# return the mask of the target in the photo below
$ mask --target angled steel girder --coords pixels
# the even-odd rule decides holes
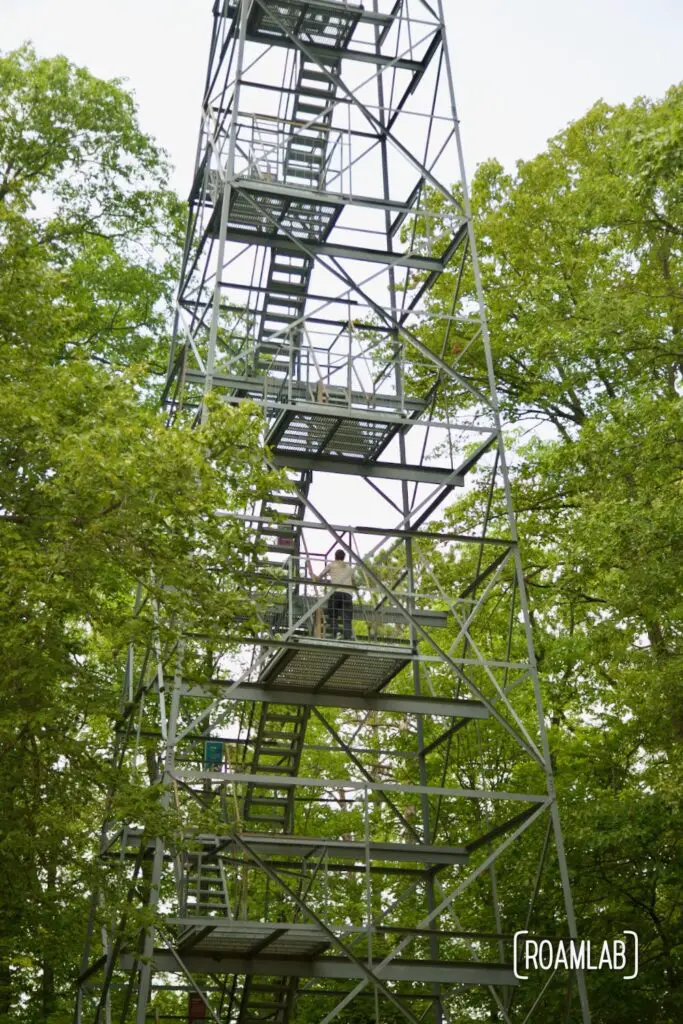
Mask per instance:
[[[326,956],[317,960],[297,960],[264,955],[243,958],[215,955],[202,956],[190,954],[183,957],[186,967],[197,975],[223,975],[228,974],[269,976],[274,975],[294,976],[301,978],[356,979],[362,975],[360,968],[355,968],[342,958]],[[427,983],[436,982],[448,985],[495,985],[514,986],[518,984],[511,967],[485,962],[453,963],[419,960],[394,963],[382,970],[381,977],[388,981],[403,981]],[[167,950],[160,949],[154,952],[153,967],[160,972],[174,972],[178,965]],[[123,970],[130,970],[135,962],[130,955],[122,955],[120,962]]]
[[[180,824],[169,838],[111,823],[102,831],[101,855],[126,878],[128,911],[98,939],[94,900],[74,1024],[153,1016],[159,990],[183,1017],[180,993],[191,993],[212,1020],[261,1021],[264,1002],[278,1024],[297,1024],[306,979],[317,979],[315,1019],[331,1024],[361,992],[375,1022],[392,1013],[437,1024],[471,1013],[470,986],[477,986],[505,1024],[542,1019],[547,990],[516,989],[506,943],[515,927],[533,928],[543,874],[558,865],[564,900],[563,930],[576,934],[503,443],[451,78],[442,2],[373,0],[372,9],[340,0],[247,0],[216,4],[166,400],[174,428],[205,418],[212,389],[232,405],[254,402],[264,419],[270,466],[284,468],[289,484],[233,518],[255,541],[243,582],[225,581],[245,606],[223,646],[163,621],[163,605],[139,591],[135,614],[151,618],[158,635],[147,650],[129,649],[120,711],[117,766],[138,776],[144,763]],[[356,568],[351,615],[336,622],[321,575],[336,546]],[[447,498],[477,470],[482,504],[470,501],[466,529],[443,508]],[[510,778],[519,762],[530,792],[503,789],[492,768],[502,756]],[[145,909],[137,939],[126,940],[132,906]],[[355,482],[371,499],[340,508]],[[583,977],[578,978],[580,1020],[590,1021]],[[479,823],[457,836],[463,806]],[[477,921],[476,933],[460,927],[465,911]],[[524,921],[511,920],[511,908],[522,905]],[[324,636],[337,622],[345,637]]]
[[[292,689],[257,686],[242,684],[228,695],[226,699],[264,702],[268,703],[353,709],[367,711],[382,711],[404,714],[425,714],[437,717],[474,718],[483,720],[489,717],[486,707],[479,701],[449,698],[442,699],[417,696],[403,696],[384,694],[373,696],[355,696],[351,694],[336,694],[332,692],[300,693]],[[207,688],[197,687],[187,690],[187,696],[204,696],[212,692]]]

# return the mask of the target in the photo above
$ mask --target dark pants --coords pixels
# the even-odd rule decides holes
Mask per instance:
[[[344,639],[352,639],[352,595],[344,592],[335,591],[328,600],[327,605],[328,633],[334,638],[341,626]]]

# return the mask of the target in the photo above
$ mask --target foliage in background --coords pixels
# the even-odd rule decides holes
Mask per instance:
[[[117,706],[121,667],[128,640],[151,628],[149,615],[131,621],[131,597],[138,582],[164,580],[156,596],[166,617],[173,615],[209,634],[225,635],[244,601],[238,587],[247,542],[242,528],[216,511],[247,502],[270,484],[263,470],[258,421],[250,409],[215,408],[206,428],[195,431],[167,431],[150,382],[166,358],[168,313],[175,277],[181,206],[168,188],[165,156],[138,127],[134,102],[118,83],[101,81],[61,57],[42,61],[26,46],[0,59],[0,564],[3,579],[0,612],[0,1019],[30,1021],[71,1020],[74,972],[79,962],[87,909],[87,877],[109,778],[110,716]],[[151,790],[146,812],[153,811],[156,794]]]
[[[234,620],[246,537],[217,514],[228,491],[236,507],[270,486],[262,474],[257,423],[248,411],[217,411],[203,432],[168,432],[157,413],[149,373],[164,368],[180,209],[167,184],[164,156],[138,126],[133,101],[117,83],[101,82],[63,58],[40,60],[27,48],[0,59],[0,471],[1,563],[5,582],[0,607],[0,1019],[34,1022],[71,1019],[71,981],[81,948],[89,858],[108,783],[109,716],[117,701],[117,664],[134,627],[130,619],[130,589],[153,572],[176,589],[156,595],[188,623],[222,636]],[[514,482],[571,866],[581,933],[601,940],[633,926],[643,938],[641,976],[627,991],[633,1024],[671,1024],[681,1018],[680,804],[682,463],[681,459],[683,92],[678,86],[661,102],[613,108],[601,103],[550,142],[547,151],[508,174],[494,161],[476,173],[472,191],[501,402],[506,419],[549,424],[514,455]],[[616,1024],[623,1018],[624,983],[603,973],[591,978],[595,1021]],[[477,489],[448,510],[448,524],[463,533],[482,518]],[[456,590],[466,568],[435,554],[434,565],[445,587]],[[491,766],[502,786],[515,769],[503,744]],[[450,302],[451,283],[445,277],[435,304]],[[465,347],[454,332],[452,358]],[[358,1003],[348,1021],[365,1019]]]
[[[500,400],[505,420],[541,426],[530,441],[518,443],[513,460],[513,482],[546,702],[581,933],[600,941],[634,927],[643,942],[640,978],[628,985],[629,1017],[633,1022],[671,1024],[682,1017],[683,924],[680,897],[683,774],[681,770],[683,582],[683,87],[677,86],[660,102],[639,100],[629,107],[599,103],[550,142],[546,151],[507,174],[495,160],[480,166],[473,180],[472,197]],[[591,976],[594,1020],[607,1024],[622,1020],[624,991],[620,980],[603,973]],[[481,520],[484,495],[476,490],[448,510],[448,527],[467,532]],[[466,372],[485,383],[485,365],[466,354]],[[462,568],[451,564],[442,571],[449,585],[457,588]],[[449,281],[442,279],[435,312],[450,302]],[[451,357],[457,359],[465,344],[455,329]]]

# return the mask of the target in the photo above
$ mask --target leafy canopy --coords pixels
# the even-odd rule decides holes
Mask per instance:
[[[107,758],[126,647],[130,640],[149,641],[152,614],[131,618],[136,585],[159,581],[154,593],[162,621],[180,621],[212,638],[228,635],[237,611],[244,615],[243,568],[248,541],[244,530],[219,512],[257,498],[271,482],[263,470],[259,421],[247,407],[234,412],[218,405],[202,430],[169,431],[157,409],[153,370],[163,367],[182,207],[168,188],[165,155],[139,128],[134,103],[118,82],[103,82],[61,57],[43,60],[28,46],[0,58],[0,565],[4,583],[0,598],[0,897],[0,1016],[5,1020],[70,1020],[71,981],[80,957],[94,838],[103,816],[102,801],[111,781]],[[153,813],[156,796],[152,790],[139,813]]]

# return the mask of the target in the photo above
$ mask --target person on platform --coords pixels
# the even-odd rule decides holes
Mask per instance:
[[[353,567],[345,562],[345,552],[339,548],[335,553],[334,560],[328,563],[318,578],[319,580],[328,579],[332,589],[326,608],[327,628],[327,635],[335,638],[341,626],[344,640],[353,640],[352,623],[353,611],[354,575]]]

